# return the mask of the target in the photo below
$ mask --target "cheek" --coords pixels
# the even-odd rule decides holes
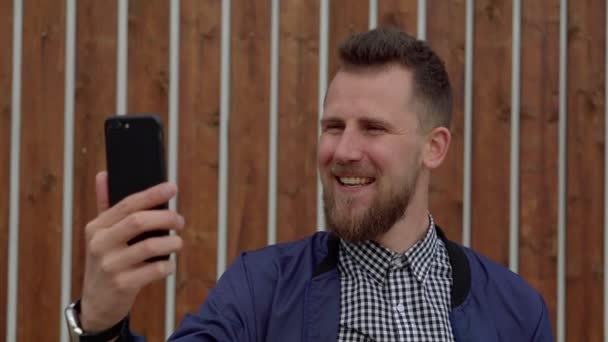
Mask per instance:
[[[413,172],[413,168],[417,167],[418,163],[417,159],[418,154],[416,148],[403,144],[385,144],[381,145],[370,145],[370,149],[368,155],[375,168],[383,175],[387,177],[380,177],[380,181],[391,182]]]
[[[334,145],[331,138],[326,138],[328,137],[321,136],[319,143],[318,151],[317,156],[317,160],[320,167],[327,166],[331,162],[333,154],[334,149]]]

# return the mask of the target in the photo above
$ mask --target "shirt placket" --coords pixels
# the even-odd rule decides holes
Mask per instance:
[[[404,259],[400,256],[395,256],[391,261],[389,268],[388,285],[390,289],[390,299],[393,321],[394,332],[399,341],[403,341],[407,339],[406,332],[406,327],[408,320],[406,302],[403,293],[403,289],[400,285],[400,280],[404,275]]]

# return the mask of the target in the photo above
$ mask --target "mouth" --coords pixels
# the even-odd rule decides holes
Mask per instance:
[[[360,187],[367,186],[371,184],[375,181],[375,179],[370,177],[352,176],[335,176],[335,178],[340,185],[347,187]]]

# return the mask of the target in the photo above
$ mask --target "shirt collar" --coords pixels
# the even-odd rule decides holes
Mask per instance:
[[[404,253],[396,253],[384,247],[377,242],[371,240],[360,243],[355,243],[340,239],[340,249],[344,252],[340,255],[350,259],[371,276],[376,282],[383,283],[391,270],[398,270],[408,267],[418,282],[423,283],[435,259],[438,242],[438,238],[433,219],[429,213],[429,226],[425,237],[417,242]]]

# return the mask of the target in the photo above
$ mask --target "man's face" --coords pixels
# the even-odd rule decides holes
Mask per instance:
[[[381,69],[360,71],[340,71],[333,80],[328,90],[322,121],[322,131],[318,153],[318,160],[323,188],[324,207],[328,229],[345,239],[357,242],[373,239],[386,232],[403,216],[415,187],[421,166],[421,154],[424,138],[418,131],[418,120],[412,106],[412,73],[398,65]]]

